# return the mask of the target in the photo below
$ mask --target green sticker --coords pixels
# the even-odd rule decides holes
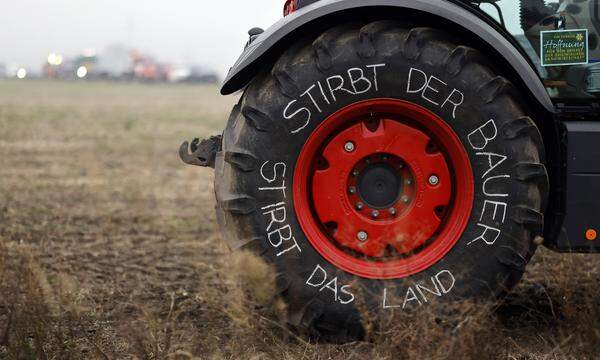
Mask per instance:
[[[588,29],[579,29],[577,30],[541,31],[541,58],[542,66],[555,66],[588,64]]]

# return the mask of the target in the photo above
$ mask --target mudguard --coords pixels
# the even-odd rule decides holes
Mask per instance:
[[[470,32],[496,50],[498,56],[503,58],[512,68],[514,72],[541,106],[550,112],[554,113],[554,106],[539,76],[528,60],[520,51],[506,36],[485,21],[466,6],[447,0],[321,0],[305,7],[283,18],[253,40],[230,70],[221,89],[223,95],[231,94],[247,85],[260,69],[262,62],[272,50],[282,47],[282,43],[288,36],[306,31],[313,21],[338,14],[343,12],[360,11],[370,8],[384,7],[399,9],[409,9],[442,18],[455,24],[457,28],[461,28]]]

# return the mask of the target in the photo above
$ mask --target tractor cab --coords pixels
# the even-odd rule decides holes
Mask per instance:
[[[600,97],[600,3],[596,0],[556,0],[552,1],[536,0],[489,0],[473,2],[480,9],[494,19],[517,40],[534,64],[552,99],[579,100]]]

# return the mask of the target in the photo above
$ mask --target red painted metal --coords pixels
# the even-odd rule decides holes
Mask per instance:
[[[435,232],[442,221],[435,212],[436,208],[445,207],[450,203],[451,193],[451,178],[444,156],[440,153],[429,154],[425,151],[431,139],[421,131],[393,120],[383,119],[375,131],[369,130],[364,123],[359,123],[341,132],[330,141],[322,153],[329,163],[329,168],[315,171],[312,181],[312,193],[314,206],[321,223],[337,223],[337,230],[333,236],[338,243],[359,253],[372,257],[380,258],[385,256],[387,245],[394,247],[399,254],[405,254],[424,244]],[[357,210],[352,199],[347,196],[349,179],[355,179],[352,173],[358,163],[364,163],[367,157],[380,157],[380,154],[391,154],[400,158],[408,165],[410,174],[402,177],[413,183],[402,187],[412,193],[403,195],[409,201],[405,206],[400,198],[393,207],[401,211],[400,215],[393,218],[382,218],[381,213],[388,212],[382,209],[377,219],[373,219],[371,213],[374,209],[365,206],[362,210]],[[430,186],[427,181],[430,175],[437,175],[442,180],[438,186]],[[356,144],[356,150],[350,153],[344,151],[344,145],[348,140]],[[365,231],[368,235],[368,241],[360,241],[357,237],[358,231]]]
[[[413,103],[392,99],[377,99],[352,104],[333,114],[314,130],[304,146],[296,164],[293,193],[296,212],[302,227],[312,245],[325,259],[341,269],[363,277],[380,279],[401,278],[423,271],[444,257],[456,243],[466,227],[472,208],[474,193],[473,177],[468,155],[458,137],[446,122],[430,111]],[[367,166],[367,160],[371,163],[384,163],[396,169],[404,182],[398,198],[393,204],[394,215],[388,209],[356,208],[361,196],[348,189],[356,187],[355,171],[362,172]],[[430,175],[435,175],[440,182],[433,186],[429,181]],[[348,152],[343,145],[351,141],[356,147]],[[358,236],[362,231],[369,236],[366,241]],[[373,209],[378,211],[377,217],[373,217]]]
[[[297,10],[297,6],[298,0],[287,0],[284,6],[284,16],[286,16],[292,13]]]

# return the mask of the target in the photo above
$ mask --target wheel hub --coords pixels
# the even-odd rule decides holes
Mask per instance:
[[[409,207],[415,196],[414,175],[407,164],[398,156],[386,152],[372,154],[356,162],[351,173],[347,178],[348,194],[347,200],[360,216],[362,221],[366,221],[363,227],[368,229],[371,221],[383,221],[397,219],[405,209]],[[336,170],[334,169],[327,175],[333,175]],[[361,246],[359,252],[363,252],[365,246]],[[320,202],[318,206],[329,206]],[[351,164],[354,159],[347,159]],[[351,190],[357,189],[356,194]]]
[[[346,271],[370,278],[396,278],[420,271],[441,259],[457,241],[465,227],[471,210],[473,194],[472,174],[467,154],[455,133],[445,122],[432,113],[416,105],[399,100],[381,99],[352,105],[333,115],[314,131],[301,153],[295,172],[294,200],[301,225],[315,248],[328,260]]]
[[[366,158],[365,162],[376,162],[367,166],[364,172],[360,173],[357,181],[358,189],[358,195],[369,208],[378,209],[383,209],[392,207],[399,197],[402,186],[402,176],[399,168],[390,164],[390,155],[384,154]],[[351,178],[348,183],[352,183]]]

